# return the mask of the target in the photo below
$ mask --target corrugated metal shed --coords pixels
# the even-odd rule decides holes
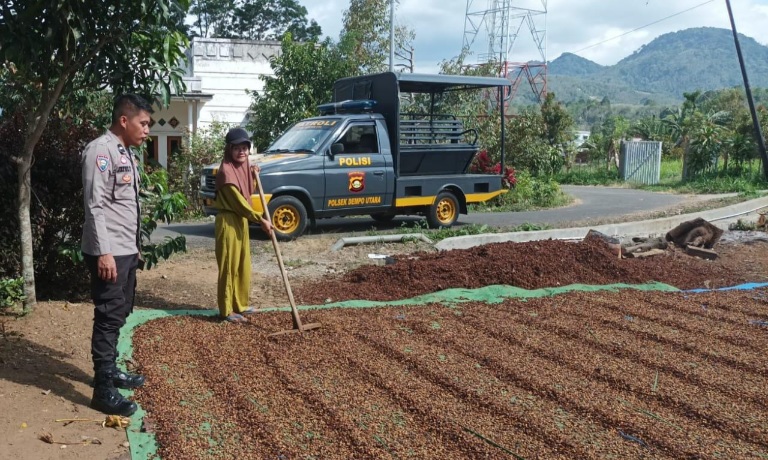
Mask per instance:
[[[657,184],[660,180],[662,146],[662,142],[652,141],[622,141],[620,150],[619,163],[619,174],[621,179],[630,182],[652,185]]]

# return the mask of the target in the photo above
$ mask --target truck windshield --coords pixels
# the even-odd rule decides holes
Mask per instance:
[[[338,125],[339,119],[330,118],[326,119],[303,120],[297,123],[277,139],[264,153],[308,152],[313,153],[317,151],[321,145],[335,129]]]

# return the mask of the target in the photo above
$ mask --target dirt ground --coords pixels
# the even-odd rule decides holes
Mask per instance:
[[[311,377],[311,370],[324,367],[333,372],[351,364],[359,366],[358,374],[336,377],[360,383],[380,371],[363,350],[379,350],[382,369],[395,369],[370,395],[370,403],[391,410],[390,420],[369,420],[386,431],[367,437],[359,433],[361,423],[374,412],[341,419],[312,418],[314,429],[294,432],[325,434],[314,446],[339,441],[338,458],[363,458],[371,452],[394,457],[420,450],[498,457],[503,450],[493,446],[494,439],[512,439],[490,428],[503,422],[522,435],[517,445],[499,445],[525,458],[560,458],[558,452],[569,452],[583,458],[593,457],[598,445],[608,446],[617,458],[675,458],[676,454],[705,458],[701,446],[714,446],[712,439],[722,434],[723,458],[768,455],[766,397],[734,388],[717,373],[743,375],[764,389],[767,374],[756,347],[765,347],[765,327],[754,327],[747,333],[733,326],[739,318],[768,316],[764,301],[748,295],[708,299],[729,326],[715,335],[717,346],[725,344],[746,354],[734,361],[698,341],[708,336],[702,323],[688,330],[677,317],[688,317],[699,304],[648,295],[637,299],[655,306],[644,314],[653,319],[648,329],[634,323],[613,341],[605,341],[607,332],[616,328],[602,316],[582,318],[591,334],[542,313],[545,306],[535,302],[495,320],[527,323],[536,333],[525,337],[519,330],[495,331],[486,323],[502,313],[480,305],[467,306],[467,323],[442,313],[438,321],[457,331],[457,337],[429,336],[433,319],[409,311],[397,342],[410,338],[407,329],[427,338],[414,341],[411,352],[387,348],[387,336],[370,328],[390,318],[376,312],[367,329],[341,336],[355,351],[342,361],[334,361],[334,333],[365,324],[345,313],[322,321],[330,326],[315,338],[318,353],[307,363],[281,358],[277,349],[267,347],[257,356],[273,360],[284,377],[265,376],[264,387]],[[474,287],[475,279],[496,281],[500,266],[510,282],[529,288],[576,282],[665,281],[684,287],[718,287],[744,281],[768,282],[768,242],[727,235],[715,249],[722,255],[717,261],[703,261],[674,250],[652,259],[619,261],[592,247],[569,253],[557,242],[477,248],[461,254],[462,263],[440,261],[447,255],[433,252],[423,243],[383,244],[348,247],[336,252],[329,251],[337,236],[306,238],[280,245],[298,302],[317,304],[349,298],[392,299],[453,287]],[[90,305],[59,301],[42,303],[33,314],[23,318],[0,317],[0,459],[129,458],[125,433],[100,426],[103,416],[87,407],[91,395],[89,342],[92,314]],[[183,309],[215,309],[216,268],[212,250],[196,249],[139,275],[138,308]],[[654,354],[654,347],[680,348],[679,363],[657,368],[672,375],[670,389],[684,391],[711,385],[700,397],[715,398],[703,406],[676,395],[658,396],[644,406],[638,398],[640,377],[646,383],[655,366],[647,355],[630,352],[636,345]],[[284,306],[288,303],[270,241],[253,240],[253,304],[259,307]],[[579,380],[583,392],[595,373],[602,376],[589,395],[604,394],[592,406],[566,395],[557,398],[558,388],[544,388],[539,380],[558,369],[547,356],[584,346],[589,336],[598,355],[570,356],[567,367]],[[461,428],[457,437],[442,429],[450,422],[451,400],[467,400],[469,391],[476,392],[469,407],[478,424]],[[611,312],[611,302],[632,297],[604,293],[599,300],[581,293],[561,302],[569,318],[579,318],[578,305],[596,304],[598,312]],[[313,389],[327,391],[328,398],[295,405],[295,410],[309,418],[311,411],[341,405],[346,393],[333,392],[332,377],[328,382],[315,382]],[[289,314],[273,313],[263,325],[228,325],[234,343],[249,331],[291,327]],[[449,386],[451,370],[463,372],[480,357],[499,371],[479,372],[472,384]],[[577,442],[538,419],[525,419],[527,407],[540,401],[550,418],[580,434]],[[478,389],[514,395],[520,418],[500,418],[503,409],[495,398],[477,395]],[[511,363],[487,351],[499,344],[531,342]],[[665,439],[657,428],[650,428],[643,411],[654,414],[686,434]],[[443,347],[451,351],[445,369],[436,368],[425,357]],[[274,459],[285,447],[285,439],[263,438]],[[444,396],[436,409],[425,407],[420,395],[435,392]],[[296,386],[296,393],[276,396],[275,404],[288,403],[310,387]],[[413,444],[392,442],[392,432],[417,436]],[[435,431],[403,432],[404,426],[420,426],[434,422]],[[689,414],[690,410],[707,417],[711,426],[701,428]],[[393,255],[396,263],[385,266],[368,254]],[[191,325],[200,332],[221,325],[210,321]],[[74,445],[48,444],[37,437],[49,432],[54,440]],[[609,417],[621,408],[633,414],[629,420]],[[711,362],[696,372],[684,366],[691,362]],[[644,317],[630,305],[621,317]],[[478,350],[467,345],[466,336],[478,336]],[[524,366],[532,372],[523,380],[514,366]],[[418,371],[423,378],[415,383],[404,374]],[[587,268],[600,265],[600,274],[589,278]],[[572,384],[552,376],[551,386]],[[66,424],[56,419],[91,419]],[[183,453],[179,456],[163,451],[170,458],[193,458]],[[619,431],[621,443],[607,435]],[[431,280],[418,279],[417,273],[431,275]],[[618,365],[605,356],[621,356]],[[552,337],[547,326],[560,327]],[[630,370],[632,362],[640,362],[639,370]],[[414,385],[412,394],[399,385]],[[233,399],[249,396],[235,391]]]

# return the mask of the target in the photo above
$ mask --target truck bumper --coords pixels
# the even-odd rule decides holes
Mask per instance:
[[[212,216],[217,214],[217,210],[214,205],[215,197],[216,197],[215,192],[199,191],[198,195],[201,201],[203,213],[207,216]]]

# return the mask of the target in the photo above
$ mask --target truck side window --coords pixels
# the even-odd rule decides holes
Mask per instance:
[[[345,153],[379,153],[379,146],[375,126],[373,125],[351,125],[339,142],[343,144]]]
[[[371,133],[365,133],[361,135],[360,142],[360,146],[362,153],[378,153],[378,144],[377,139],[375,134]]]

